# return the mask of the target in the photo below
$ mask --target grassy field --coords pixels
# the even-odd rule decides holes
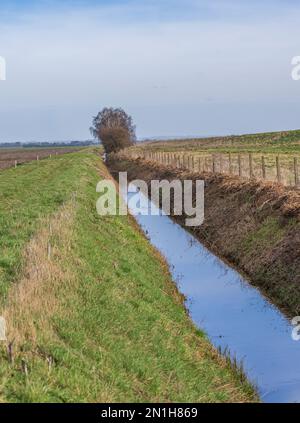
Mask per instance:
[[[229,152],[243,152],[247,153],[252,152],[263,153],[280,154],[300,154],[300,130],[289,131],[252,134],[233,136],[200,138],[164,141],[155,141],[144,143],[145,148],[153,148],[168,151],[199,151],[214,152],[216,149],[220,152],[228,153]]]
[[[196,168],[201,172],[211,172],[214,167],[216,173],[220,173],[237,175],[248,178],[253,177],[259,179],[264,179],[269,181],[280,182],[287,186],[291,186],[300,185],[300,130],[282,132],[255,134],[236,136],[219,137],[146,142],[138,145],[130,151],[144,152],[171,153],[181,157],[186,156],[193,157],[196,164]],[[298,179],[295,175],[295,167],[298,173]],[[280,166],[280,170],[278,173],[278,166]],[[212,164],[215,160],[215,166]]]
[[[130,216],[110,217],[98,217],[95,206],[97,197],[95,189],[98,179],[108,177],[107,170],[93,149],[28,164],[0,172],[1,259],[0,264],[1,313],[7,320],[7,344],[1,344],[0,384],[0,398],[2,402],[42,402],[197,401],[201,402],[250,401],[258,399],[252,389],[238,370],[233,368],[213,349],[203,333],[193,326],[183,306],[183,299],[172,281],[164,260],[151,246]]]

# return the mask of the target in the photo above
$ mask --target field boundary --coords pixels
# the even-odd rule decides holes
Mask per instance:
[[[275,155],[248,153],[215,153],[193,154],[168,152],[148,150],[129,149],[118,154],[120,158],[129,159],[142,159],[149,162],[158,163],[168,167],[200,173],[204,173],[222,174],[241,177],[247,179],[254,179],[280,183],[285,186],[294,187],[300,190],[300,159],[297,155],[290,157],[288,161],[284,155]]]
[[[74,148],[60,148],[62,149],[55,148],[51,148],[28,150],[21,149],[17,150],[8,150],[0,151],[0,171],[14,167],[16,168],[21,165],[32,162],[37,162],[37,163],[41,160],[54,158],[61,155],[74,153],[79,151],[78,147]]]

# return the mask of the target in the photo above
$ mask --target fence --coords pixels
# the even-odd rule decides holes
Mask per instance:
[[[268,181],[281,183],[287,186],[292,186],[300,188],[300,173],[299,169],[300,161],[300,157],[289,155],[260,155],[256,153],[239,154],[231,153],[198,154],[196,153],[192,154],[145,150],[136,150],[127,150],[124,154],[128,157],[134,159],[141,158],[145,160],[162,164],[173,168],[184,169],[194,172],[201,173],[206,172],[233,175],[250,179],[260,179]]]

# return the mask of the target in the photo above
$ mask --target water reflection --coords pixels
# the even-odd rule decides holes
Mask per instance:
[[[258,386],[262,400],[268,402],[300,402],[300,342],[293,341],[291,337],[292,327],[282,314],[264,298],[260,292],[251,286],[235,271],[210,252],[190,234],[166,216],[162,214],[158,216],[150,216],[142,215],[135,217],[155,247],[160,250],[168,262],[174,279],[177,283],[181,291],[187,298],[187,305],[191,317],[197,326],[205,330],[214,345],[223,349],[227,347],[238,360],[242,360],[248,377]]]

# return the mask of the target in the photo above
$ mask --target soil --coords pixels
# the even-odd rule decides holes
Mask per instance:
[[[10,149],[0,150],[0,169],[6,169],[15,166],[16,159],[18,165],[35,160],[36,160],[38,155],[40,160],[50,156],[59,155],[68,153],[76,151],[76,148],[44,148],[42,149]]]

